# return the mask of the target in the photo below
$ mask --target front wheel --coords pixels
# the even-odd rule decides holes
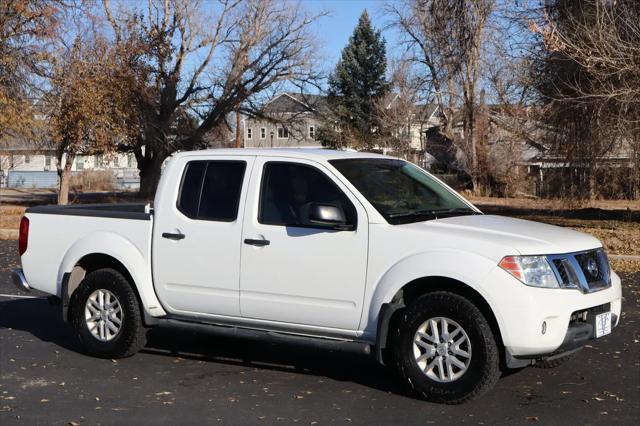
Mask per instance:
[[[146,331],[143,326],[140,309],[137,297],[130,284],[122,274],[112,269],[101,269],[89,273],[80,284],[79,288],[74,292],[71,302],[71,311],[72,323],[79,337],[86,352],[91,355],[102,358],[120,358],[131,356],[144,346],[146,342]]]
[[[494,386],[500,375],[499,362],[499,351],[490,326],[480,310],[464,297],[450,292],[433,292],[420,297],[408,307],[396,331],[393,344],[397,369],[404,381],[419,395],[427,400],[452,404],[462,403],[479,396]]]

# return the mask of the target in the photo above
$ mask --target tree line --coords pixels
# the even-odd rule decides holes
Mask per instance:
[[[518,167],[524,146],[532,146],[560,159],[565,166],[554,178],[562,183],[561,197],[588,198],[607,196],[639,197],[640,181],[640,4],[633,0],[547,0],[543,2],[506,0],[398,0],[383,6],[387,29],[399,35],[391,59],[380,27],[375,29],[365,11],[334,69],[324,73],[316,27],[327,14],[310,12],[303,2],[267,0],[152,0],[148,2],[57,0],[5,0],[0,7],[0,141],[19,137],[47,142],[55,148],[61,185],[59,202],[66,203],[71,165],[77,155],[119,151],[134,153],[139,168],[141,195],[151,198],[159,179],[162,163],[172,152],[204,148],[233,131],[238,115],[259,116],[266,100],[280,90],[319,91],[328,97],[318,138],[327,146],[369,150],[387,146],[401,155],[409,154],[414,124],[427,121],[431,105],[438,105],[438,136],[449,141],[456,152],[454,164],[468,179],[475,194],[517,195]],[[606,159],[616,152],[631,153],[623,162],[612,163]]]

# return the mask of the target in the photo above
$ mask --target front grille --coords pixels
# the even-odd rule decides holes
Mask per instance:
[[[589,284],[603,281],[608,273],[608,265],[603,265],[601,259],[596,250],[574,255],[586,279]]]
[[[562,259],[554,259],[553,262],[559,275],[562,283],[568,283],[569,281],[567,270],[564,265]]]
[[[547,257],[559,283],[564,288],[577,288],[586,293],[592,292],[606,288],[611,285],[610,276],[610,268],[604,249],[599,249],[562,255],[553,255]]]
[[[578,311],[572,312],[570,319],[570,325],[578,323],[585,323],[589,322],[591,318],[601,313],[610,312],[611,308],[609,303],[605,304],[586,309]]]

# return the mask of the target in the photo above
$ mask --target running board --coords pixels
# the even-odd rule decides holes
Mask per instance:
[[[235,337],[296,345],[320,349],[341,351],[367,355],[371,354],[371,345],[366,343],[340,339],[307,336],[279,331],[265,330],[229,325],[223,325],[194,320],[170,318],[158,319],[158,325],[168,325],[186,327],[195,330],[200,330],[210,332],[223,337]]]

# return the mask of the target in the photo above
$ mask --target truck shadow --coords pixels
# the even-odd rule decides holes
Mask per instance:
[[[147,345],[138,356],[163,356],[245,367],[324,377],[339,381],[352,382],[386,392],[411,397],[410,393],[402,386],[389,369],[380,365],[371,357],[361,354],[306,346],[301,343],[285,343],[253,338],[223,336],[212,330],[204,329],[193,330],[186,327],[172,327],[160,326],[149,330]],[[84,355],[80,344],[72,328],[60,319],[60,307],[50,305],[45,298],[9,300],[0,302],[0,328],[24,331],[43,341],[51,343],[74,353]],[[151,363],[150,368],[164,368]]]

